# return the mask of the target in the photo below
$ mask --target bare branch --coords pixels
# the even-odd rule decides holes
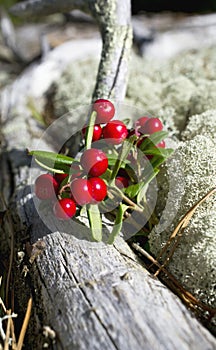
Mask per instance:
[[[76,8],[80,9],[91,14],[96,20],[99,26],[101,32],[103,44],[96,85],[93,95],[93,100],[100,97],[109,98],[113,98],[119,100],[123,100],[126,91],[128,67],[132,37],[131,19],[130,0],[95,0],[97,1],[90,0],[86,1],[82,0],[56,0],[52,1],[44,0],[31,0],[26,2],[18,4],[11,8],[11,14],[22,16],[37,16],[50,14],[58,12],[68,12]]]

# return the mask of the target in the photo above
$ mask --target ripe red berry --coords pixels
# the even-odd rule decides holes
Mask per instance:
[[[68,198],[64,198],[55,202],[53,209],[55,216],[59,219],[64,220],[68,220],[76,214],[76,205],[74,201],[72,199]]]
[[[93,110],[97,112],[96,123],[99,124],[106,123],[110,121],[113,117],[115,113],[115,108],[111,101],[104,99],[99,99],[95,101],[93,105]]]
[[[103,179],[102,179],[98,177],[93,177],[89,179],[89,182],[91,186],[91,194],[93,198],[93,199],[92,203],[96,203],[101,201],[106,197],[107,193],[107,186]]]
[[[95,124],[94,126],[92,140],[93,142],[97,141],[101,138],[102,132],[102,128],[99,124]],[[85,136],[87,128],[88,127],[84,127],[82,130],[83,135]]]
[[[145,134],[152,134],[156,132],[161,131],[163,129],[163,125],[161,121],[159,120],[161,119],[155,118],[149,118],[148,122],[147,120],[146,122],[142,128],[142,133]]]
[[[115,184],[118,188],[123,189],[121,188],[125,188],[129,186],[129,181],[126,177],[122,176],[117,176],[115,180]]]
[[[143,130],[144,126],[149,119],[149,117],[145,116],[140,118],[135,122],[135,129],[139,132],[143,134]]]
[[[83,205],[91,203],[93,199],[91,193],[91,184],[90,186],[89,180],[80,178],[73,180],[71,184],[71,192],[73,197],[76,202],[77,203],[82,206]]]
[[[101,175],[107,170],[108,164],[108,160],[106,155],[102,150],[92,148],[85,151],[84,152],[81,157],[80,161],[81,165],[86,173],[91,176],[96,177]]]
[[[104,139],[108,139],[106,141],[109,143],[117,145],[118,144],[122,143],[126,138],[128,134],[127,128],[125,124],[122,121],[118,120],[114,120],[107,124],[103,129],[103,135]]]
[[[165,141],[163,140],[157,144],[156,147],[159,148],[165,148],[166,146]]]
[[[38,198],[42,200],[50,199],[55,197],[58,190],[59,185],[55,178],[50,174],[42,174],[36,179],[35,184],[35,193]]]

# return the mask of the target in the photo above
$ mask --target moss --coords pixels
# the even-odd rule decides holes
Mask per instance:
[[[185,213],[199,200],[213,188],[216,187],[215,168],[216,170],[216,145],[207,137],[198,135],[191,140],[180,144],[164,169],[159,175],[160,190],[158,194],[158,202],[164,204],[164,196],[168,199],[166,208],[161,213],[161,218],[160,222],[150,234],[150,248],[153,254],[157,255],[166,242],[171,233]],[[183,235],[173,257],[170,262],[168,268],[177,278],[187,290],[205,303],[216,308],[215,284],[216,274],[215,264],[216,254],[215,248],[216,246],[216,198],[214,194],[213,196],[200,206],[195,213]],[[175,193],[172,193],[172,187],[168,186],[170,178],[174,184]],[[173,168],[180,169],[180,172],[174,172]]]

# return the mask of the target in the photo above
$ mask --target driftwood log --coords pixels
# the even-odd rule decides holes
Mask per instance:
[[[191,349],[209,350],[216,348],[216,342],[213,336],[195,319],[178,298],[159,281],[150,275],[124,240],[119,238],[113,246],[81,241],[63,232],[49,232],[38,216],[32,200],[29,158],[26,156],[25,147],[30,147],[41,135],[41,129],[36,120],[32,119],[30,112],[26,107],[26,98],[17,96],[22,90],[22,84],[25,79],[25,74],[32,77],[33,67],[11,86],[2,93],[1,110],[1,136],[2,146],[0,164],[1,168],[0,189],[8,208],[7,214],[4,218],[4,229],[1,234],[0,250],[2,261],[7,261],[9,255],[13,256],[13,265],[8,264],[8,290],[15,291],[15,304],[22,316],[29,297],[33,297],[33,310],[25,343],[27,349],[42,349],[45,345],[52,349],[81,349],[158,350]],[[103,96],[109,96],[113,88],[113,84],[109,84]],[[115,89],[116,97],[121,94]],[[1,209],[5,209],[4,202]]]

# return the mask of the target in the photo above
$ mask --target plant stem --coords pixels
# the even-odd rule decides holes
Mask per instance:
[[[135,210],[139,212],[142,212],[143,213],[144,208],[141,207],[128,198],[126,195],[119,190],[112,188],[111,187],[109,191],[108,192],[108,196],[110,192],[111,193],[118,194],[121,196],[122,200],[123,200],[128,204]]]
[[[87,128],[86,139],[86,149],[90,149],[91,147],[93,134],[95,122],[96,120],[97,112],[93,111],[90,116],[89,123],[89,124]]]

